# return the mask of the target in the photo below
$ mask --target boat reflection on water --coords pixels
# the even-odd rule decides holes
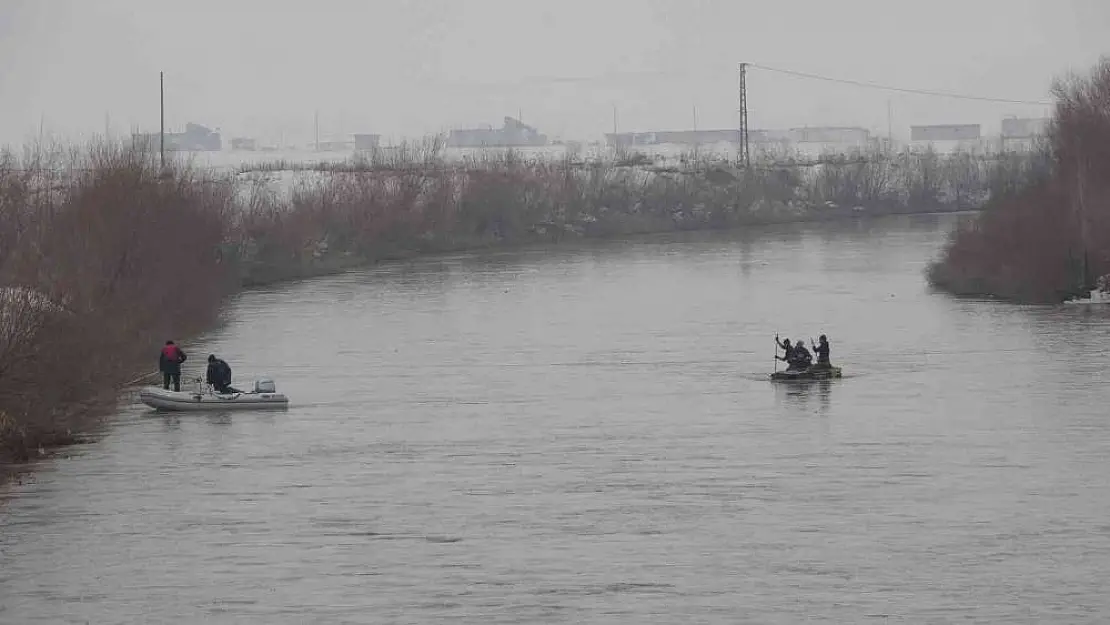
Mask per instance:
[[[807,383],[778,384],[774,385],[779,395],[785,398],[788,403],[808,408],[813,400],[817,400],[819,413],[827,413],[831,406],[831,396],[834,380],[830,379],[808,381]]]

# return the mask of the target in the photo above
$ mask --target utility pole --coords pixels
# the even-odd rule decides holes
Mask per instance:
[[[160,162],[163,169],[165,168],[165,157],[164,153],[165,143],[165,134],[164,97],[164,72],[160,72]]]
[[[317,109],[314,113],[314,141],[315,151],[319,153],[319,114]]]
[[[613,133],[615,136],[618,132],[617,113],[617,108],[615,103],[612,108],[613,116]]]
[[[697,129],[697,107],[695,103],[693,106],[693,129],[696,133]]]
[[[749,132],[746,74],[747,63],[740,63],[739,68],[740,75],[739,79],[740,129],[739,127],[740,137],[739,156],[738,160],[742,160],[744,168],[750,167]]]
[[[890,100],[888,99],[887,103],[888,133],[888,148],[890,152],[894,152],[894,140],[892,130],[892,105]]]

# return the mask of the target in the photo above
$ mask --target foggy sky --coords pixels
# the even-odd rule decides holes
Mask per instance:
[[[310,3],[255,0],[0,0],[0,143],[18,143],[44,129],[57,135],[104,132],[107,115],[114,133],[158,128],[158,71],[166,71],[167,129],[177,129],[189,120],[222,129],[224,135],[311,136],[314,111],[319,110],[321,133],[379,132],[388,139],[501,122],[503,115],[517,115],[549,135],[592,140],[613,129],[615,107],[620,131],[691,128],[696,107],[698,128],[736,128],[737,64],[742,61],[853,80],[1020,100],[1048,101],[1051,78],[1071,70],[1084,71],[1110,49],[1110,3],[1105,0],[805,0],[783,1],[532,0],[315,1]],[[907,95],[789,77],[754,69],[749,74],[751,127],[782,128],[809,125],[862,125],[885,135],[889,100],[897,136],[905,137],[909,123],[982,123],[989,132],[1005,115],[1040,116],[1045,107],[963,101]]]

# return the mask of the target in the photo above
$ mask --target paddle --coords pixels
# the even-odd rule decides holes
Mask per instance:
[[[141,376],[122,385],[122,386],[127,387],[135,384],[155,375],[159,375],[160,371],[153,371],[144,374]]]
[[[773,360],[774,362],[774,372],[777,373],[777,367],[778,359],[777,355],[779,347],[779,336],[777,333],[774,338],[775,344],[775,348]]]

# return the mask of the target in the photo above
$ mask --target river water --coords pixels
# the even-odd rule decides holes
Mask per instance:
[[[729,623],[872,622],[1097,623],[1110,619],[1110,434],[1105,346],[1110,314],[1089,308],[1036,307],[958,300],[928,291],[921,273],[958,217],[918,216],[832,224],[783,226],[745,233],[677,235],[515,252],[426,259],[244,294],[229,307],[227,326],[188,349],[197,368],[210,350],[230,360],[240,383],[269,374],[294,402],[287,412],[167,416],[148,412],[129,395],[102,438],[43,463],[0,502],[0,623]],[[769,384],[775,333],[805,339],[827,332],[844,380],[793,388]]]

